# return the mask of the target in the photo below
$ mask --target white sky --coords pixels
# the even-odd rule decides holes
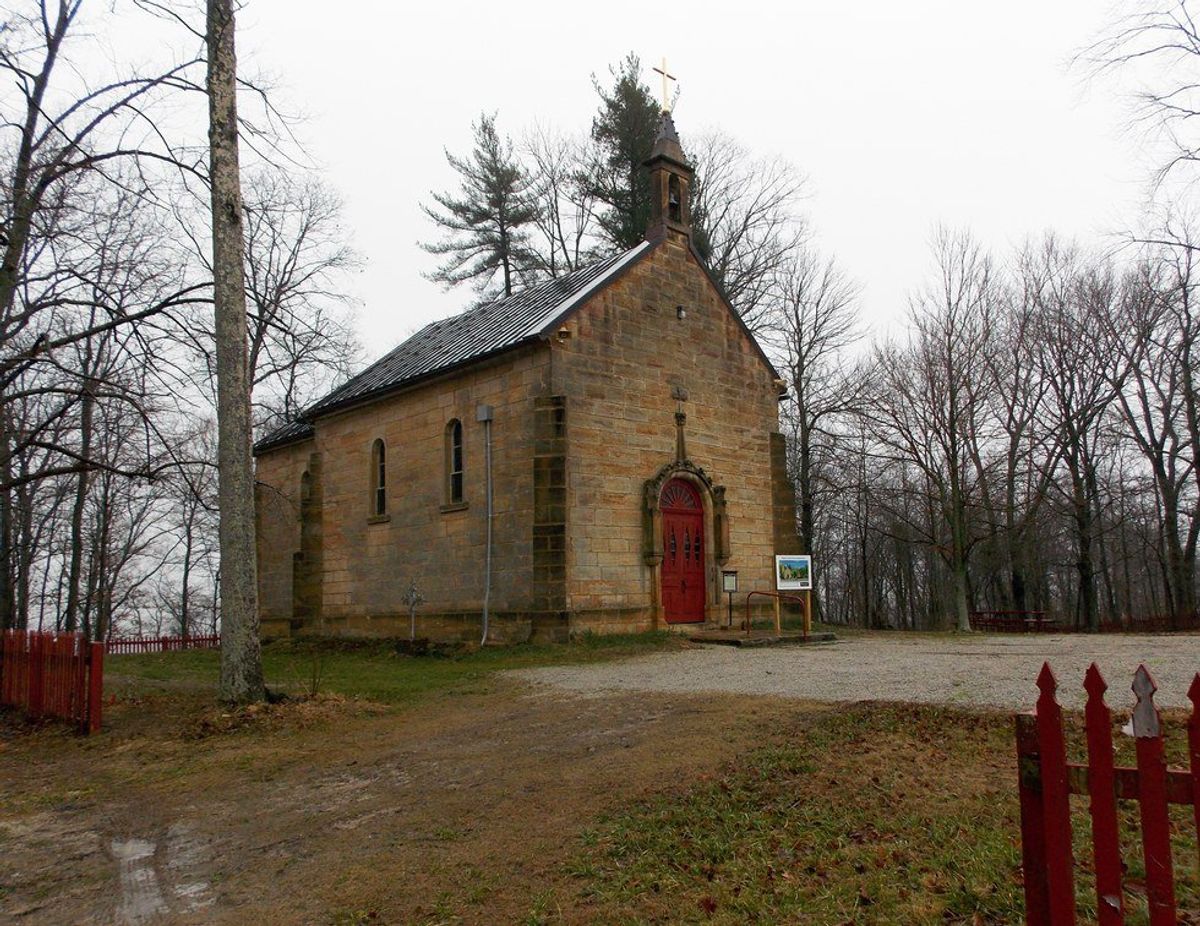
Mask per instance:
[[[682,87],[675,117],[686,148],[688,131],[722,128],[756,153],[785,155],[808,177],[808,210],[819,244],[863,284],[863,314],[879,328],[902,318],[908,295],[929,271],[927,243],[935,222],[968,226],[998,252],[1048,228],[1090,244],[1135,225],[1145,193],[1146,164],[1124,127],[1128,109],[1111,84],[1091,83],[1068,67],[1070,57],[1114,18],[1112,9],[1097,0],[1011,0],[1003,5],[944,0],[764,3],[592,2],[385,3],[252,0],[241,13],[239,41],[243,64],[275,75],[287,105],[309,117],[300,134],[346,203],[346,224],[367,264],[353,284],[366,359],[373,359],[428,320],[456,312],[471,295],[445,292],[421,276],[434,262],[415,245],[434,232],[417,207],[429,191],[457,185],[442,148],[465,154],[470,148],[470,123],[482,111],[498,111],[500,130],[516,135],[537,120],[572,130],[586,130],[597,104],[590,78],[634,50],[648,69],[665,54]]]

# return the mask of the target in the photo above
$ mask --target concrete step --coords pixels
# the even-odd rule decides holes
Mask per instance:
[[[836,634],[827,632],[811,633],[806,637],[800,632],[787,632],[777,635],[772,631],[754,631],[749,634],[743,631],[721,629],[701,631],[692,634],[688,639],[692,642],[743,647],[752,647],[786,645],[801,645],[838,642]]]

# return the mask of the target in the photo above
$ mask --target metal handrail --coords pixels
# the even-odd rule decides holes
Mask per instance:
[[[757,595],[777,599],[781,601],[786,600],[799,603],[803,609],[807,606],[804,597],[777,592],[757,591],[747,592],[746,603],[746,615],[742,623],[742,629],[749,635],[751,631],[751,618],[750,601],[753,596]],[[808,634],[808,623],[806,619],[802,624],[803,639],[807,640]]]

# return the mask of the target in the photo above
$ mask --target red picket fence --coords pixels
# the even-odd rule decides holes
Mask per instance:
[[[178,651],[193,649],[218,649],[220,644],[219,635],[203,636],[173,637],[166,636],[111,639],[105,643],[106,651],[111,654],[152,653]]]
[[[1099,925],[1120,926],[1126,922],[1118,825],[1117,800],[1134,800],[1140,804],[1141,838],[1150,926],[1173,926],[1177,923],[1168,804],[1190,805],[1200,835],[1200,807],[1195,800],[1200,788],[1200,672],[1187,692],[1193,708],[1188,724],[1190,771],[1168,769],[1164,757],[1163,732],[1153,697],[1157,687],[1144,665],[1138,667],[1132,687],[1138,699],[1132,717],[1137,767],[1114,766],[1111,712],[1103,699],[1107,686],[1095,663],[1087,671],[1085,682],[1088,699],[1085,713],[1087,764],[1067,762],[1061,707],[1056,701],[1057,681],[1047,662],[1036,681],[1041,692],[1034,711],[1016,716],[1016,733],[1027,926],[1067,926],[1076,922],[1070,794],[1089,795]]]
[[[80,633],[62,634],[7,630],[0,645],[0,704],[23,709],[32,720],[53,716],[76,724],[82,732],[95,733],[101,728],[104,646],[98,643],[87,643]]]

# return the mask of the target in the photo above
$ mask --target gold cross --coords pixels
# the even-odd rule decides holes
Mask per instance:
[[[663,112],[670,112],[669,88],[668,81],[674,81],[677,79],[667,71],[667,62],[665,56],[662,60],[662,68],[653,68],[654,71],[662,76]]]

